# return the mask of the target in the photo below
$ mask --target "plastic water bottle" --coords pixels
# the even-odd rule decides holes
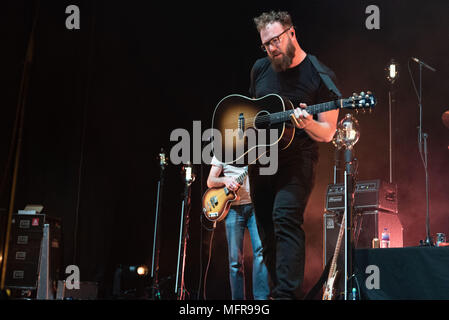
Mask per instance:
[[[437,241],[436,246],[439,247],[441,243],[445,243],[446,241],[446,237],[444,233],[437,233],[436,235]]]
[[[381,248],[389,248],[390,246],[390,233],[387,228],[384,228],[383,233],[382,231]]]

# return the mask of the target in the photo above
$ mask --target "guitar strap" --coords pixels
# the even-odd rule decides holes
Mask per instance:
[[[340,99],[342,96],[340,92],[330,77],[328,72],[324,70],[323,66],[321,65],[316,57],[310,54],[308,54],[308,56],[313,65],[328,89],[333,95],[335,99]]]
[[[310,54],[307,54],[312,64],[320,76],[322,80],[335,99],[340,99],[342,96],[340,92],[332,80],[328,73],[318,61],[316,57]],[[312,289],[308,292],[304,298],[304,300],[309,300],[313,299],[322,288],[328,277],[333,256],[332,256],[328,261],[320,277]]]

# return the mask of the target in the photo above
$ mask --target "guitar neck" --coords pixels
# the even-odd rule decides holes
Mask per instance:
[[[249,168],[245,167],[245,171],[236,178],[237,184],[238,182],[241,186],[243,184],[244,180],[248,173],[248,169]]]
[[[335,249],[334,254],[329,272],[329,278],[332,277],[335,272],[337,264],[337,261],[340,250],[341,244],[345,229],[344,227],[345,221],[345,217],[343,216],[341,223],[340,229]]]
[[[337,109],[342,108],[344,99],[340,99],[338,100],[332,101],[313,105],[307,106],[305,109],[308,113],[312,115],[328,111]],[[290,115],[294,113],[293,109],[288,110],[275,113],[270,114],[270,120],[272,124],[290,121]]]

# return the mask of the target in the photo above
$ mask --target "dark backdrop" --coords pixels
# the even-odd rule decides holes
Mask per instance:
[[[425,236],[425,186],[423,166],[417,149],[418,103],[407,66],[410,56],[418,57],[437,69],[436,73],[423,69],[423,126],[429,136],[430,208],[431,231],[449,233],[447,190],[449,186],[448,161],[449,130],[442,124],[441,115],[449,106],[447,100],[449,67],[447,1],[314,1],[238,3],[176,4],[151,4],[146,1],[40,1],[6,1],[2,8],[1,29],[2,39],[1,72],[0,162],[4,187],[0,200],[0,207],[8,208],[12,167],[8,160],[25,54],[35,11],[39,7],[35,38],[34,57],[29,80],[15,210],[31,203],[44,204],[46,214],[63,218],[64,240],[64,265],[76,264],[81,268],[81,281],[99,281],[102,297],[110,297],[113,270],[119,264],[151,263],[152,244],[157,182],[159,177],[158,154],[161,147],[171,150],[170,134],[174,128],[184,128],[191,132],[193,120],[201,120],[203,130],[210,126],[211,112],[221,98],[231,93],[247,94],[250,70],[255,59],[263,56],[251,18],[266,10],[283,8],[292,14],[301,46],[335,71],[344,97],[363,90],[372,90],[379,101],[372,115],[356,115],[361,127],[361,138],[355,149],[359,164],[359,180],[389,179],[388,154],[388,86],[384,70],[393,56],[400,64],[400,76],[396,88],[397,101],[393,113],[393,177],[399,188],[399,216],[404,228],[404,246],[416,246]],[[306,213],[307,259],[304,292],[318,279],[322,265],[322,221],[326,186],[333,181],[333,145],[320,143],[321,154],[316,184]],[[204,294],[200,286],[207,263],[210,232],[201,227],[200,202],[209,168],[205,165],[196,165],[197,178],[192,187],[192,202],[186,276],[187,288],[193,299]],[[161,278],[173,276],[176,271],[177,245],[183,186],[180,166],[168,165],[162,211]],[[227,270],[227,252],[223,227],[220,223],[215,231],[206,289],[207,299],[225,299],[230,297]],[[67,30],[65,7],[77,4],[81,11],[81,30]],[[367,30],[365,8],[373,3],[380,8],[380,30]],[[418,80],[417,65],[413,62],[410,66],[414,78]],[[247,266],[251,255],[248,242]]]

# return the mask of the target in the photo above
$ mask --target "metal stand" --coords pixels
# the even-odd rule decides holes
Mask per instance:
[[[421,242],[421,245],[426,246],[434,246],[434,244],[431,237],[430,230],[430,204],[429,193],[430,195],[429,186],[428,161],[428,157],[427,142],[428,135],[426,133],[422,133],[424,149],[424,156],[423,161],[425,172],[425,177],[426,199],[426,238],[424,242]],[[421,152],[421,157],[423,157],[422,153]]]
[[[387,79],[390,85],[390,89],[388,93],[389,105],[389,115],[388,119],[389,123],[389,182],[392,183],[393,181],[393,166],[392,137],[392,109],[394,105],[395,101],[394,94],[394,85],[399,76],[399,66],[396,62],[395,59],[391,59],[388,68],[386,69],[387,73]]]
[[[344,231],[345,246],[344,267],[344,300],[348,300],[348,297],[352,294],[354,277],[353,270],[353,250],[354,246],[353,221],[353,211],[355,184],[355,179],[357,168],[354,164],[355,160],[353,153],[353,147],[358,142],[360,135],[359,125],[357,120],[351,114],[347,114],[344,118],[340,120],[337,126],[337,131],[334,137],[333,143],[337,148],[335,156],[334,178],[334,182],[337,182],[338,153],[340,149],[344,150],[344,160],[345,164],[344,179],[345,196],[344,207],[344,215],[342,224]],[[353,300],[356,297],[352,295]]]
[[[429,192],[429,185],[428,164],[427,159],[428,155],[427,146],[427,141],[428,135],[423,132],[422,125],[422,116],[423,112],[422,99],[422,70],[423,66],[433,72],[437,70],[416,58],[412,57],[411,60],[415,61],[419,66],[419,93],[416,89],[415,83],[413,79],[409,64],[409,70],[412,82],[418,98],[419,106],[419,116],[418,139],[418,147],[421,159],[424,167],[425,172],[426,206],[426,240],[420,240],[421,246],[434,246],[433,242],[430,235],[430,215]]]
[[[190,208],[190,199],[191,189],[190,187],[194,180],[194,176],[192,172],[192,166],[189,161],[183,168],[185,174],[185,178],[184,199],[182,203],[182,207],[180,227],[179,236],[178,253],[177,272],[176,277],[175,292],[178,300],[185,300],[185,293],[186,293],[184,277],[185,272],[186,250],[188,235],[189,216]]]
[[[334,162],[333,175],[334,175],[333,179],[333,183],[335,184],[340,183],[341,179],[341,175],[339,171],[341,171],[340,164],[341,149],[340,148],[336,148],[334,154]]]
[[[389,94],[389,182],[393,184],[393,168],[392,170],[393,165],[392,146],[392,106],[394,102],[394,95],[393,86],[391,83]]]
[[[422,101],[422,68],[423,64],[419,62],[419,94],[418,98],[419,102],[419,116],[418,139],[418,143],[420,156],[423,163],[424,168],[425,172],[425,179],[426,201],[426,238],[423,242],[422,239],[420,242],[422,246],[434,246],[430,233],[430,214],[429,191],[429,185],[428,164],[427,157],[428,159],[427,141],[428,135],[423,132],[422,125],[422,116],[423,112]]]
[[[15,154],[9,206],[4,242],[4,246],[1,250],[0,254],[2,255],[0,282],[0,295],[7,297],[5,290],[6,271],[9,252],[9,242],[11,230],[12,217],[14,209],[16,189],[18,177],[18,172],[20,165],[20,160],[24,127],[25,109],[29,91],[30,75],[34,56],[35,34],[36,27],[39,16],[40,2],[38,2],[35,14],[34,13],[33,23],[27,46],[23,70],[19,92],[19,97],[16,112],[16,116],[10,153],[7,164],[8,168],[12,159],[12,155],[15,147]],[[3,184],[0,187],[0,192],[3,192]]]
[[[160,238],[159,234],[160,228],[160,221],[161,209],[162,195],[164,180],[164,174],[165,168],[167,164],[166,158],[163,148],[159,154],[160,170],[160,179],[158,183],[156,208],[155,219],[154,233],[153,240],[152,263],[151,275],[152,281],[152,300],[159,300],[161,299],[159,287],[159,265],[160,243]]]
[[[352,295],[353,281],[353,235],[352,220],[353,216],[354,190],[355,185],[354,180],[353,165],[353,152],[352,147],[345,149],[344,155],[345,159],[344,186],[345,184],[345,210],[344,214],[345,232],[345,282],[344,299],[347,300]]]

